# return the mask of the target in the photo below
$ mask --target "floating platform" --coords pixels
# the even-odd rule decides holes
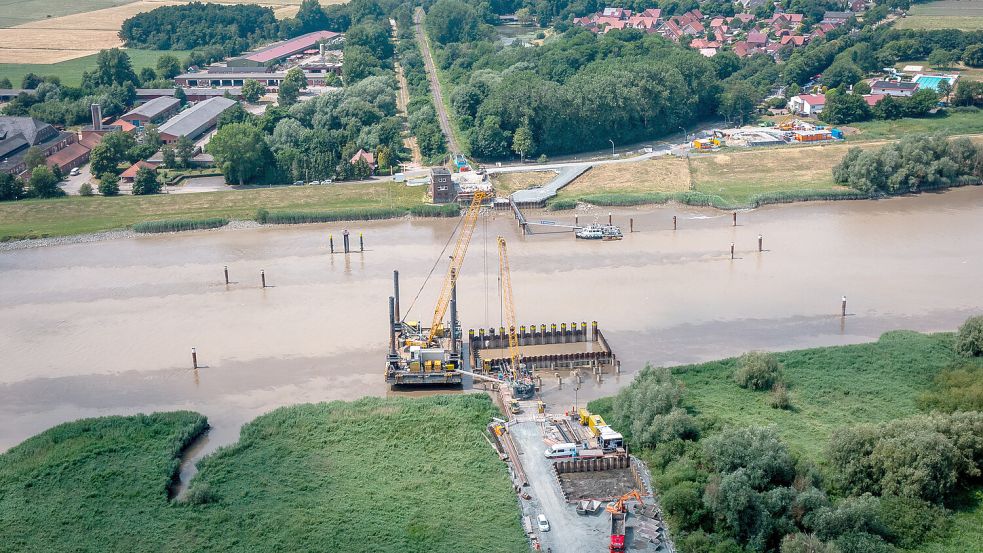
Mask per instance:
[[[587,322],[520,326],[517,333],[522,363],[531,371],[569,371],[590,369],[595,373],[604,373],[618,369],[619,363],[595,320],[588,328]],[[492,374],[501,371],[509,362],[508,333],[504,327],[486,329],[469,330],[469,342],[472,364],[476,371]]]

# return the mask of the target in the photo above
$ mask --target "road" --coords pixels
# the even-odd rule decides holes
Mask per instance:
[[[416,38],[423,55],[424,62],[434,99],[435,107],[438,117],[439,124],[444,135],[449,149],[452,154],[459,153],[463,151],[455,138],[443,100],[442,93],[430,47],[429,42],[423,29],[424,10],[418,7],[414,15],[414,25]]]

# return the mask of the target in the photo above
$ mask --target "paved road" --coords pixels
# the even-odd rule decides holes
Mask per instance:
[[[422,52],[431,89],[440,126],[447,142],[448,148],[452,154],[463,152],[457,142],[453,133],[443,100],[441,88],[437,75],[428,40],[423,29],[424,10],[418,7],[414,15],[414,25],[416,38]]]

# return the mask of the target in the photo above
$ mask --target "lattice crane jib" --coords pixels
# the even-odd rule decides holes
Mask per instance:
[[[511,284],[510,271],[506,242],[504,237],[498,236],[498,246],[500,262],[500,276],[504,310],[505,322],[508,334],[510,369],[513,379],[517,379],[520,375],[519,366],[520,356],[517,333],[517,322]]]

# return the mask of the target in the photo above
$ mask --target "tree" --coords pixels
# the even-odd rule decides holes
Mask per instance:
[[[56,164],[51,164],[52,173],[57,182],[61,182],[65,180],[64,173],[60,165]]]
[[[263,134],[258,128],[252,125],[243,123],[234,123],[220,128],[208,145],[208,151],[213,154],[225,177],[227,182],[235,182],[241,185],[252,180],[262,174],[272,157]]]
[[[99,143],[91,150],[90,155],[91,172],[96,175],[102,175],[111,173],[118,175],[120,171],[118,167],[119,161],[115,156],[112,150],[106,145]]]
[[[376,58],[380,60],[390,60],[394,54],[394,47],[391,39],[389,26],[376,22],[366,22],[353,26],[345,34],[345,55],[347,59],[349,47],[364,47]]]
[[[93,190],[91,185],[89,182],[85,182],[80,185],[79,190],[79,196],[93,196]]]
[[[167,79],[172,79],[182,72],[182,67],[180,62],[176,56],[170,54],[166,54],[158,58],[156,65],[158,75],[162,78]]]
[[[949,97],[953,90],[951,83],[947,80],[943,80],[939,81],[936,88],[936,92],[938,93],[940,99],[946,101]]]
[[[4,172],[0,172],[0,201],[11,201],[18,200],[24,197],[24,182],[18,177]]]
[[[176,168],[177,164],[175,152],[174,148],[170,144],[163,146],[162,150],[162,161],[164,166],[169,169]]]
[[[955,106],[983,106],[983,82],[975,82],[964,79],[960,79],[957,84],[952,102]]]
[[[257,103],[261,97],[265,92],[265,88],[258,80],[249,79],[244,82],[241,88],[243,97],[248,103]]]
[[[307,88],[307,80],[302,69],[298,67],[295,67],[288,70],[284,78],[283,83],[291,83],[295,84],[299,91]]]
[[[318,0],[303,0],[299,10],[295,18],[297,26],[292,32],[298,35],[328,29],[329,25],[329,20]]]
[[[929,54],[928,59],[929,64],[938,69],[946,69],[951,67],[959,58],[959,52],[955,50],[949,50],[942,48],[937,48]]]
[[[983,356],[983,316],[969,317],[960,327],[956,339],[956,351],[963,356],[972,357],[976,357]]]
[[[141,167],[137,172],[135,176],[132,191],[133,195],[149,195],[159,193],[160,189],[160,184],[155,170],[148,167]]]
[[[797,533],[785,536],[782,540],[780,548],[781,553],[840,553],[835,546],[823,542],[814,535],[810,534]]]
[[[35,89],[43,82],[43,78],[36,74],[32,73],[28,73],[23,76],[21,84],[21,88],[26,89]]]
[[[41,149],[35,146],[31,146],[25,153],[24,162],[28,171],[32,171],[36,167],[44,165],[46,160],[44,153]]]
[[[459,0],[438,0],[428,11],[425,24],[428,35],[435,41],[441,44],[472,41],[478,37],[480,18],[471,6]]]
[[[795,476],[795,463],[787,447],[779,437],[776,427],[759,427],[729,428],[718,434],[702,441],[703,452],[713,471],[721,473],[732,473],[743,469],[749,485],[756,490],[762,490],[769,486],[791,484]]]
[[[187,105],[187,96],[182,87],[176,88],[174,97],[180,101],[182,106]]]
[[[351,84],[375,74],[382,66],[381,61],[377,58],[366,48],[358,46],[346,46],[345,50],[344,59],[343,72],[344,82]]]
[[[113,173],[105,173],[99,177],[98,191],[104,196],[115,196],[119,194],[119,183],[120,177]]]
[[[36,198],[50,198],[65,195],[64,191],[59,188],[57,180],[49,167],[43,165],[34,168],[28,182],[29,195]]]
[[[963,63],[970,67],[983,67],[983,44],[978,43],[967,46],[963,53],[962,59]]]
[[[531,154],[534,149],[533,135],[528,125],[528,120],[526,120],[525,124],[514,132],[512,142],[512,150],[520,155],[520,162],[524,162],[524,156]]]
[[[840,93],[838,90],[832,90],[827,93],[825,106],[819,116],[819,119],[830,124],[843,124],[866,120],[870,118],[870,110],[869,106],[861,95]]]
[[[892,96],[887,95],[876,103],[873,110],[873,114],[879,119],[889,120],[898,119],[903,117],[903,105]]]
[[[728,87],[726,91],[721,95],[718,110],[728,121],[736,121],[739,126],[743,126],[749,116],[754,113],[755,107],[757,103],[757,93],[751,85],[744,81],[738,81]]]
[[[853,85],[852,93],[859,95],[866,95],[871,93],[871,89],[870,84],[866,81],[861,80]]]
[[[195,154],[195,147],[193,142],[186,136],[181,135],[176,142],[175,155],[176,153],[177,166],[180,168],[187,168],[191,166],[191,161]]]
[[[903,103],[903,112],[906,117],[925,117],[929,112],[937,107],[938,99],[938,95],[934,90],[928,89],[919,89],[912,96],[907,98]]]
[[[101,50],[97,56],[97,69],[90,75],[93,86],[108,86],[127,83],[134,84],[139,82],[133,69],[129,55],[119,48],[112,48],[107,50]]]
[[[9,78],[5,76],[1,77],[0,78],[0,88],[7,89],[11,89],[14,87],[13,86]]]
[[[145,67],[140,70],[139,77],[139,82],[145,86],[150,83],[157,79],[157,75],[153,68]]]
[[[279,87],[278,99],[278,103],[280,106],[287,107],[292,105],[297,102],[300,90],[294,82],[284,80]]]
[[[841,84],[852,85],[860,81],[863,76],[862,70],[855,64],[849,61],[844,60],[833,63],[827,70],[823,72],[822,83],[829,88],[833,88],[837,87]]]

